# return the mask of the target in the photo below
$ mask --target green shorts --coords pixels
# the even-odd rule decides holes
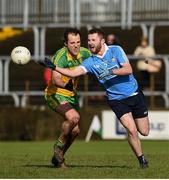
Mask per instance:
[[[71,106],[78,111],[80,109],[79,104],[79,98],[77,96],[69,97],[57,94],[53,94],[51,95],[45,94],[45,98],[49,107],[53,110],[56,111],[56,108],[62,104],[60,103],[65,101],[69,103],[70,103]]]

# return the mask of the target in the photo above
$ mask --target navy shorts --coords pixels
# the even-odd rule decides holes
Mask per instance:
[[[138,94],[121,100],[108,100],[108,102],[111,108],[116,115],[119,120],[124,114],[131,112],[133,116],[134,119],[139,118],[147,117],[148,115],[148,109],[145,101],[145,97],[142,91],[140,90],[138,90]]]

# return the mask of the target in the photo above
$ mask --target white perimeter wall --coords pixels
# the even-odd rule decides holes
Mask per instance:
[[[150,132],[148,136],[146,137],[140,136],[141,139],[169,139],[169,111],[149,111],[150,127]],[[103,111],[102,114],[102,125],[103,131],[102,138],[105,139],[122,139],[126,138],[126,134],[125,130],[119,122],[118,118],[117,120],[115,114],[111,111]]]

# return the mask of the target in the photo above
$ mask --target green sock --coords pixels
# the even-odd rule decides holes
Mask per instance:
[[[63,149],[64,145],[64,143],[59,139],[57,140],[56,141],[54,145],[62,149]]]

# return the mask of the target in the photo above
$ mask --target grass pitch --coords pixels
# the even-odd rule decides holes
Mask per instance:
[[[93,141],[86,143],[83,141],[76,141],[68,152],[66,156],[66,162],[70,167],[67,169],[57,169],[52,166],[50,162],[51,157],[53,153],[53,142],[0,142],[0,178],[39,178],[44,179],[50,178],[54,179],[59,178],[70,178],[74,179],[83,178],[128,178],[169,178],[169,141],[142,141],[142,143],[146,157],[149,161],[149,169],[140,169],[137,161],[126,140],[118,141],[112,140],[110,141]]]

